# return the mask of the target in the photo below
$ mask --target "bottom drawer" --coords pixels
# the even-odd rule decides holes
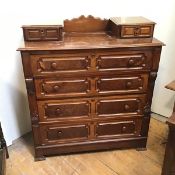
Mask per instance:
[[[68,125],[70,126],[65,125],[61,126],[55,125],[51,125],[41,126],[40,129],[41,134],[42,144],[54,144],[62,142],[75,141],[87,140],[88,138],[89,129],[89,125],[87,124],[78,124],[76,125]]]
[[[138,136],[140,135],[141,127],[141,119],[132,119],[134,120],[121,121],[103,122],[101,122],[97,123],[96,128],[96,136],[97,138],[108,137],[123,137],[134,136]]]

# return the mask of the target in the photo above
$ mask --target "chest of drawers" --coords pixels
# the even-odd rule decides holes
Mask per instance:
[[[93,21],[94,27],[97,21],[96,32],[91,33],[87,32],[81,33],[68,32],[64,33],[63,41],[31,42],[25,42],[23,47],[18,48],[21,52],[27,91],[28,95],[31,118],[35,146],[35,158],[38,160],[44,159],[46,155],[50,155],[97,150],[104,150],[120,148],[145,148],[148,134],[150,115],[150,109],[153,90],[158,68],[162,44],[161,42],[153,38],[131,39],[117,39],[109,35],[104,31],[99,31],[99,20],[92,17],[86,18],[81,18],[76,21]],[[65,31],[69,31],[66,27]]]

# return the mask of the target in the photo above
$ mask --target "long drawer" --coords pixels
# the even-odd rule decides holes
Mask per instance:
[[[135,75],[124,75],[100,76],[93,77],[77,78],[79,77],[71,78],[56,78],[36,79],[35,82],[36,92],[37,98],[58,98],[63,97],[63,98],[67,97],[90,96],[96,96],[101,94],[104,95],[126,94],[131,93],[144,93],[147,91],[148,79],[148,74],[139,74]]]
[[[126,121],[124,120],[110,120],[107,122],[81,122],[81,124],[78,123],[60,124],[61,125],[55,124],[40,125],[40,130],[42,134],[41,136],[42,144],[51,144],[77,142],[83,141],[103,139],[116,138],[132,137],[135,136],[135,137],[140,136],[141,126],[141,119],[130,119]]]
[[[152,53],[149,49],[149,51],[145,50],[138,50],[140,51],[130,50],[132,51],[127,51],[101,52],[103,53],[98,52],[94,53],[88,52],[84,52],[77,54],[69,53],[71,54],[43,54],[33,55],[33,54],[30,56],[31,64],[32,71],[34,76],[45,75],[43,76],[51,75],[55,75],[59,73],[60,75],[71,74],[71,75],[76,74],[83,74],[95,72],[113,71],[136,70],[150,70],[152,65]]]
[[[58,100],[38,101],[39,117],[40,122],[46,122],[76,120],[78,119],[83,120],[101,119],[108,118],[108,119],[113,118],[123,118],[126,116],[141,116],[143,113],[143,109],[145,105],[146,95],[141,94],[143,95],[138,95],[118,96],[106,97],[88,98],[78,99]]]

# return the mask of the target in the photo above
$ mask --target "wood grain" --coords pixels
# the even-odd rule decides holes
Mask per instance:
[[[34,162],[33,157],[33,151],[32,147],[33,143],[31,133],[30,133],[19,139],[11,146],[8,148],[9,150],[10,157],[7,161],[7,175],[34,175],[38,174],[43,175],[97,175],[151,175],[157,175],[161,174],[161,168],[163,160],[165,147],[163,143],[167,137],[168,128],[166,124],[154,119],[151,119],[148,141],[148,146],[146,151],[139,152],[133,149],[112,151],[101,152],[81,154],[68,155],[62,156],[49,157],[44,161]]]

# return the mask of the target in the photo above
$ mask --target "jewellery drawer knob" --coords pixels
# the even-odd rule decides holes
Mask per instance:
[[[132,86],[132,81],[131,83],[130,81],[126,83],[126,87],[129,88]]]
[[[124,108],[126,109],[124,110],[129,110],[130,106],[127,104],[125,104]]]
[[[44,30],[42,28],[41,32],[41,36],[44,36]]]
[[[129,67],[130,66],[133,66],[135,62],[133,59],[130,59],[128,62]]]
[[[55,69],[57,68],[57,63],[56,62],[52,62],[51,65],[52,68]]]
[[[56,85],[53,87],[54,91],[58,91],[59,90],[59,86],[57,85]]]

